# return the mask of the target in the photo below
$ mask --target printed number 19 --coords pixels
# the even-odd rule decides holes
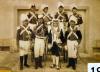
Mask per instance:
[[[94,70],[94,67],[91,68],[92,72],[100,72],[100,67],[99,67],[96,69],[97,71]]]

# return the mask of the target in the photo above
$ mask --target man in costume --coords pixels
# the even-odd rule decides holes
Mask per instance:
[[[44,22],[48,30],[48,35],[46,43],[46,55],[48,53],[50,48],[52,44],[52,34],[51,30],[52,18],[51,14],[48,12],[49,8],[48,5],[44,4],[42,6],[42,12],[43,10],[42,14],[43,16]]]
[[[67,67],[71,67],[71,65],[74,70],[76,69],[76,65],[77,53],[78,45],[79,45],[81,40],[80,37],[79,32],[78,34],[78,29],[79,28],[75,27],[75,25],[77,22],[77,20],[74,19],[70,20],[69,25],[70,23],[70,25],[67,31],[66,32],[65,37],[67,41],[68,55],[68,60],[69,58]]]
[[[67,61],[66,57],[67,53],[64,47],[66,41],[65,40],[65,27],[63,27],[68,25],[68,16],[66,12],[64,10],[64,6],[62,2],[58,2],[58,11],[55,15],[54,18],[59,20],[59,24],[60,34],[60,38],[62,43],[63,53],[64,59],[63,57],[65,63]],[[64,25],[65,24],[67,25]]]
[[[77,7],[73,7],[72,10],[72,12],[73,14],[69,16],[69,23],[71,19],[72,21],[72,19],[76,20],[76,22],[75,26],[77,27],[79,35],[80,35],[80,40],[82,40],[82,34],[80,30],[80,26],[83,22],[82,16],[76,12],[78,11]],[[70,26],[70,25],[71,24],[67,25]]]
[[[47,32],[46,34],[47,30],[47,29],[44,23],[43,16],[41,13],[39,16],[38,14],[38,21],[35,31],[35,35],[36,35],[34,48],[35,62],[35,69],[39,68],[38,67],[42,68],[43,67],[42,62],[43,54],[44,56],[45,43]]]
[[[30,11],[27,15],[29,23],[30,28],[34,31],[34,29],[36,26],[38,18],[38,14],[36,12],[39,10],[37,9],[35,4],[34,4],[32,5],[31,6]]]
[[[30,66],[27,64],[28,54],[30,47],[30,43],[32,39],[34,36],[32,35],[34,35],[32,31],[28,25],[29,23],[27,17],[27,15],[25,14],[21,14],[21,24],[17,30],[17,43],[19,48],[20,60],[20,70],[23,70],[23,66],[28,67]]]
[[[51,66],[51,68],[57,67],[56,68],[58,71],[60,67],[59,68],[59,63],[60,51],[60,47],[58,46],[59,40],[59,33],[60,35],[59,24],[58,19],[54,19],[53,21],[52,30],[52,40],[53,38],[52,46],[50,50],[52,54],[52,58],[53,64]]]

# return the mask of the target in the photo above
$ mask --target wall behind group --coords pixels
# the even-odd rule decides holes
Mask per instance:
[[[16,46],[16,39],[15,41],[16,35],[16,17],[15,13],[16,7],[20,7],[23,6],[29,8],[31,4],[35,3],[38,8],[41,8],[41,4],[48,4],[49,7],[49,11],[52,12],[56,12],[57,10],[57,3],[58,1],[62,1],[63,2],[65,6],[71,6],[72,4],[76,4],[78,6],[87,6],[89,8],[88,23],[88,36],[89,40],[88,43],[89,47],[88,45],[89,49],[88,47],[89,51],[88,52],[91,56],[92,52],[92,48],[95,44],[95,40],[100,40],[100,32],[99,34],[100,28],[100,0],[0,0],[0,45],[9,45],[11,46],[11,50],[15,50],[17,49]]]

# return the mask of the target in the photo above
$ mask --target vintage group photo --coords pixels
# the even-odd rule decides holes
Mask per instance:
[[[91,63],[100,63],[100,32],[99,34],[100,26],[100,13],[99,15],[100,11],[99,5],[100,1],[98,0],[1,0],[0,2],[1,6],[0,15],[0,26],[1,24],[0,31],[0,72],[88,72],[88,64]],[[91,72],[96,72],[93,68],[91,68]],[[97,68],[97,72],[100,70],[98,69]]]

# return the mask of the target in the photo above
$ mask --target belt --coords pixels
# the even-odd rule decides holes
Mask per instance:
[[[20,39],[23,41],[28,41],[30,40]]]
[[[73,41],[78,40],[76,39],[67,39]]]
[[[35,38],[44,39],[44,37],[35,36],[37,37]]]

